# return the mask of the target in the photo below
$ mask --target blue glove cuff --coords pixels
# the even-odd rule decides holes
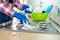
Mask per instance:
[[[22,15],[22,13],[14,12],[13,17],[15,17],[19,15]]]

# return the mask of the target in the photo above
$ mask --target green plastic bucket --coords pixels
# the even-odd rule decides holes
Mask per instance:
[[[48,15],[49,14],[38,12],[32,12],[31,15],[33,20],[36,21],[45,21]]]

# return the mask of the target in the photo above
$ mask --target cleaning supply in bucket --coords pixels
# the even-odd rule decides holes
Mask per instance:
[[[53,6],[54,5],[52,5],[48,6],[48,7],[45,11],[45,13],[50,14],[48,13],[52,10]]]

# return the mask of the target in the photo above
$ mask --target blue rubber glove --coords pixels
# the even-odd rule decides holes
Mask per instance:
[[[25,4],[23,4],[21,10],[25,10],[25,9],[29,8],[29,6]]]
[[[28,8],[23,11],[26,13],[33,13],[31,12],[33,11]]]
[[[32,11],[32,10],[29,5],[24,4],[23,3],[22,7],[21,11],[22,10],[26,13],[31,13]]]
[[[22,25],[24,21],[25,23],[29,21],[28,20],[25,15],[24,15],[21,13],[14,12],[13,17],[15,17],[20,20],[20,21]]]

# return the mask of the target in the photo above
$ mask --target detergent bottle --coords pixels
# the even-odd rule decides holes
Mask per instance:
[[[53,6],[54,5],[52,5],[48,6],[48,7],[45,11],[46,14],[50,14],[48,13],[52,10]]]

